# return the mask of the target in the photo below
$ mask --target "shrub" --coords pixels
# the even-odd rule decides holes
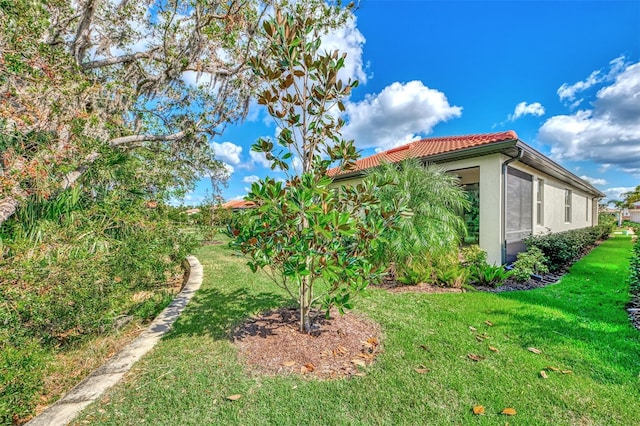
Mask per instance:
[[[457,288],[461,288],[468,283],[470,275],[470,270],[457,263],[453,263],[446,266],[442,266],[435,269],[436,282],[444,287]]]
[[[536,247],[531,247],[525,252],[518,253],[517,259],[513,266],[512,272],[515,279],[522,282],[527,280],[534,274],[543,274],[548,272],[549,270],[546,264],[546,259],[542,251]]]
[[[633,229],[633,230],[635,234],[640,234],[640,223],[628,221],[626,221],[626,220],[622,222],[622,226],[624,227]]]
[[[462,264],[466,266],[476,266],[481,267],[485,265],[487,260],[487,255],[486,251],[482,250],[478,245],[470,245],[472,246],[463,247],[461,250]]]
[[[400,283],[406,285],[415,285],[424,282],[431,282],[433,273],[433,269],[429,261],[425,259],[426,260],[416,261],[414,260],[411,264],[405,265],[397,269],[397,275],[396,280]]]
[[[494,266],[484,263],[486,264],[472,266],[470,280],[482,286],[497,287],[503,285],[506,280],[513,275],[513,272],[505,270],[503,266]]]
[[[598,216],[598,225],[601,225],[607,227],[611,230],[617,225],[617,219],[615,214],[607,212],[600,212]]]
[[[145,208],[141,201],[126,200],[122,205],[111,199],[106,203],[78,202],[78,207],[50,215],[48,206],[29,205],[1,227],[2,255],[0,259],[0,381],[0,421],[11,417],[22,418],[33,412],[46,366],[47,354],[54,354],[74,341],[105,333],[113,329],[117,316],[134,315],[145,320],[150,318],[168,303],[172,290],[168,283],[170,274],[180,273],[180,264],[185,255],[195,247],[195,240],[175,227],[162,212]],[[150,295],[142,301],[136,301],[133,295],[143,291]]]
[[[524,240],[528,248],[535,247],[542,251],[546,259],[546,264],[550,270],[554,271],[575,261],[589,248],[593,246],[597,241],[608,237],[609,233],[609,227],[607,225],[578,229],[544,235],[529,236]]]
[[[44,365],[48,357],[47,353],[35,339],[22,339],[10,338],[3,333],[0,338],[0,424],[8,425],[15,424],[16,420],[29,416],[38,401],[39,393],[43,386]]]

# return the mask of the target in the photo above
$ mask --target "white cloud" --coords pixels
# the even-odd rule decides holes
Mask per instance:
[[[608,73],[603,74],[602,70],[593,71],[585,80],[579,81],[573,84],[563,83],[557,91],[561,101],[567,101],[571,102],[571,109],[576,108],[585,98],[577,99],[576,101],[576,94],[584,91],[596,85],[604,82],[613,80],[626,66],[624,56],[621,56],[614,59],[609,62],[610,68]]]
[[[227,163],[223,163],[223,165],[227,172],[229,176],[234,173],[235,169],[233,166]]]
[[[362,58],[363,48],[366,39],[358,29],[356,25],[357,21],[356,17],[352,15],[347,21],[345,25],[321,37],[321,47],[327,51],[339,50],[342,53],[348,53],[345,62],[345,66],[339,72],[338,77],[346,82],[349,79],[355,79],[364,84],[367,80],[367,76]]]
[[[609,188],[602,191],[606,194],[606,200],[622,200],[623,198],[623,194],[634,190],[634,187],[612,187],[614,188]]]
[[[640,62],[627,66],[615,76],[615,81],[599,90],[592,109],[578,111],[570,115],[560,115],[549,118],[539,129],[538,138],[540,142],[551,145],[551,156],[558,160],[590,160],[603,165],[614,165],[627,173],[640,174]],[[617,63],[618,59],[611,62]]]
[[[259,181],[260,179],[258,176],[254,175],[248,175],[250,176],[245,176],[242,180],[242,182],[247,183],[253,183]]]
[[[220,144],[212,141],[211,145],[215,153],[217,159],[221,160],[233,165],[238,165],[240,162],[240,155],[243,148],[230,142],[224,142]]]
[[[580,178],[592,184],[593,185],[604,185],[608,182],[604,179],[600,178],[595,178],[584,175],[583,174]]]
[[[561,100],[565,100],[574,101],[576,93],[586,90],[601,81],[600,72],[599,70],[592,72],[584,81],[579,81],[571,85],[567,83],[563,83],[559,89],[558,87],[557,93]]]
[[[598,172],[603,173],[607,171],[613,165],[609,164],[603,164],[598,168]]]
[[[270,168],[271,164],[266,158],[265,154],[261,152],[249,151],[251,159],[254,164],[258,164],[265,168]]]
[[[377,95],[368,95],[360,102],[346,104],[346,113],[348,117],[348,123],[345,127],[343,134],[346,139],[354,139],[356,144],[360,148],[375,147],[382,149],[390,148],[401,142],[414,139],[430,133],[435,125],[441,122],[461,116],[462,108],[450,105],[444,93],[426,86],[421,81],[412,81],[404,84],[396,82],[385,88]]]
[[[525,115],[529,115],[540,116],[544,115],[545,111],[544,107],[538,102],[535,102],[531,104],[527,104],[526,102],[521,102],[515,106],[514,113],[509,115],[509,120],[514,121],[519,118]]]

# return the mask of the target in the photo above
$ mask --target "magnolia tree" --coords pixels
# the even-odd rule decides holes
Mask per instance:
[[[7,220],[21,204],[34,197],[47,199],[72,185],[89,170],[114,153],[135,156],[148,188],[183,188],[199,177],[212,175],[224,179],[223,165],[214,159],[209,139],[221,133],[226,123],[243,117],[258,82],[246,60],[263,52],[258,25],[273,3],[287,5],[285,0],[262,1],[258,0],[12,0],[0,2],[0,203],[0,224]]]
[[[253,184],[246,200],[254,202],[257,206],[243,215],[242,220],[230,228],[234,238],[232,245],[249,257],[249,265],[254,272],[260,268],[298,303],[300,311],[300,332],[311,332],[314,308],[323,305],[328,316],[330,307],[335,306],[342,312],[352,307],[352,299],[379,273],[368,261],[369,251],[380,243],[379,237],[385,227],[393,225],[397,215],[381,210],[377,195],[378,182],[364,183],[353,187],[331,188],[332,180],[326,173],[330,165],[337,163],[344,169],[350,166],[359,157],[352,141],[342,140],[340,130],[344,123],[338,115],[344,109],[343,100],[356,85],[357,81],[342,82],[337,75],[344,64],[346,54],[322,51],[321,34],[315,23],[321,16],[341,23],[349,10],[326,6],[318,11],[300,3],[293,14],[277,10],[274,17],[264,22],[263,29],[268,40],[268,56],[276,61],[253,57],[251,64],[256,76],[268,82],[259,93],[258,103],[265,106],[280,130],[275,142],[261,138],[251,149],[265,154],[274,169],[281,169],[287,173],[286,183],[268,178]],[[289,167],[294,163],[299,163],[299,171]]]

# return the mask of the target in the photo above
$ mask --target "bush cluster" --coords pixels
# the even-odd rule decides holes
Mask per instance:
[[[547,262],[547,266],[551,271],[555,271],[563,267],[572,263],[583,255],[586,250],[594,245],[599,240],[607,239],[611,231],[611,225],[607,224],[602,224],[592,227],[572,230],[544,235],[538,235],[527,237],[524,241],[528,248],[535,247],[541,250]]]
[[[522,282],[528,280],[533,275],[545,274],[550,271],[546,264],[547,260],[541,250],[537,247],[532,246],[526,251],[518,254],[516,262],[514,262],[512,271],[515,279]]]
[[[47,361],[57,352],[82,339],[111,331],[122,316],[131,316],[147,320],[155,315],[171,301],[170,276],[181,273],[180,265],[185,255],[195,248],[195,239],[177,230],[161,209],[149,209],[142,200],[120,204],[83,204],[81,198],[65,201],[68,205],[53,213],[50,208],[31,204],[0,228],[0,384],[0,424],[9,424],[32,413],[38,398]]]
[[[626,228],[630,228],[633,229],[633,230],[636,235],[640,234],[640,223],[628,221],[626,220],[622,222],[622,227]]]

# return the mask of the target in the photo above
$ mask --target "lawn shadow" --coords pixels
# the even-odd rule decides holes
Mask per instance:
[[[226,292],[210,288],[200,288],[183,314],[174,324],[171,331],[164,338],[168,339],[187,336],[206,336],[216,339],[229,339],[231,329],[245,319],[260,312],[286,305],[291,300],[277,294],[264,292],[258,293],[250,292],[242,288]]]

